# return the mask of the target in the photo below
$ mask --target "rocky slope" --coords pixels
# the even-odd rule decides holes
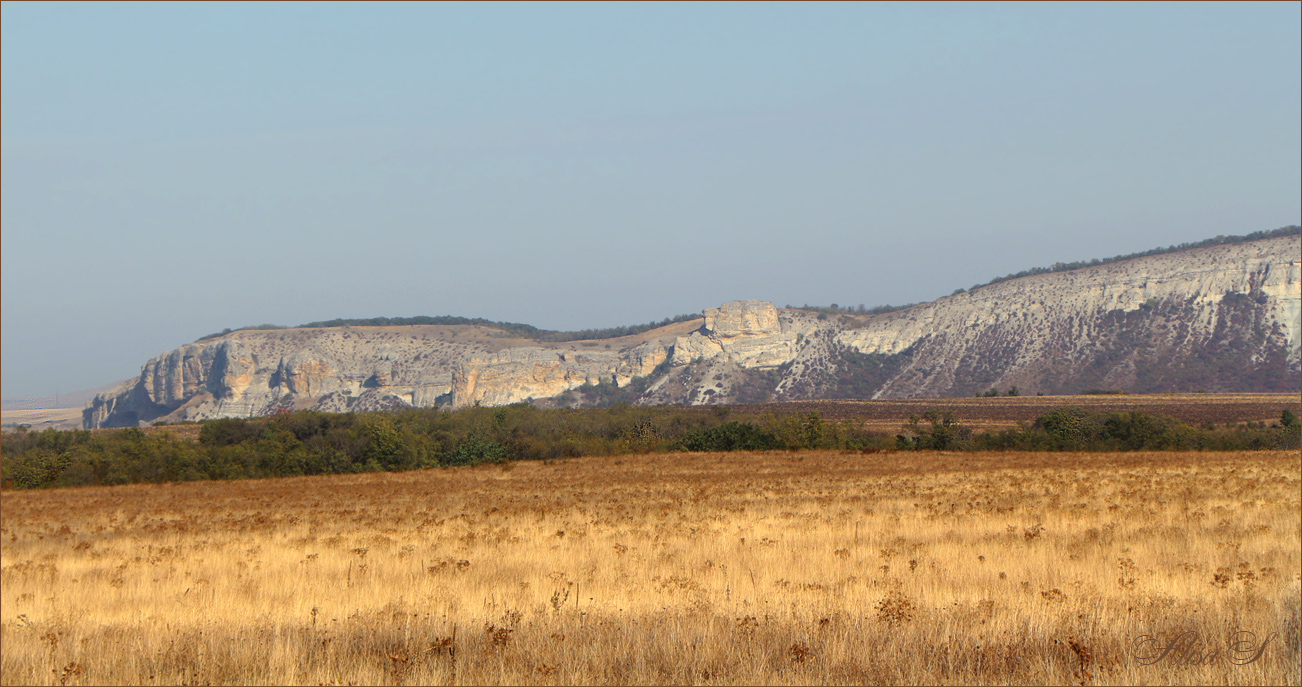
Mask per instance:
[[[551,404],[576,404],[595,397],[642,403],[731,403],[807,398],[889,398],[950,396],[1018,386],[1022,393],[1070,393],[1097,387],[1133,391],[1297,391],[1302,381],[1299,364],[1302,323],[1302,247],[1298,235],[1183,251],[1010,280],[883,315],[857,316],[778,308],[762,301],[740,301],[705,310],[703,319],[610,340],[546,343],[514,338],[490,327],[437,325],[239,331],[176,349],[146,363],[139,378],[96,397],[83,414],[85,427],[132,426],[140,422],[262,415],[282,409],[314,408],[335,411],[406,407],[492,405],[544,399]]]

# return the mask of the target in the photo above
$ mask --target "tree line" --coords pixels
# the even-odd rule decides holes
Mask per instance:
[[[679,315],[644,324],[569,331],[545,330],[526,324],[456,316],[420,316],[410,317],[340,318],[303,324],[295,328],[314,328],[358,326],[443,325],[473,325],[497,329],[514,336],[544,342],[609,339],[638,334],[672,324],[700,318],[698,313]],[[1302,226],[1290,225],[1273,230],[1253,232],[1245,235],[1218,236],[1214,238],[1088,261],[1060,262],[1050,266],[1033,268],[995,278],[966,290],[972,290],[1014,279],[1042,274],[1067,271],[1131,259],[1219,245],[1226,245],[1301,234]],[[786,305],[786,309],[799,309],[827,315],[836,314],[871,315],[889,313],[912,307],[918,304],[867,306],[842,306],[834,303],[829,306]],[[201,337],[195,341],[204,341],[237,331],[291,328],[270,323],[233,329],[229,328]],[[959,288],[953,294],[963,293],[965,289]]]
[[[1286,409],[1277,423],[1195,427],[1179,421],[1138,412],[1096,413],[1077,408],[1059,408],[1013,430],[974,432],[951,411],[937,408],[908,420],[897,434],[871,433],[852,421],[827,421],[816,413],[740,415],[728,408],[638,407],[622,404],[610,408],[546,409],[519,404],[496,408],[470,408],[453,411],[414,409],[390,413],[333,413],[302,411],[255,419],[225,419],[202,422],[197,441],[179,438],[164,428],[87,431],[19,431],[7,434],[0,448],[0,483],[7,489],[376,472],[635,453],[826,449],[871,453],[884,450],[1011,451],[1254,450],[1299,448],[1299,421]]]
[[[292,327],[266,324],[235,329],[227,329],[201,337],[197,341],[213,339],[235,331],[300,328],[322,328],[356,326],[470,325],[496,329],[513,336],[544,342],[559,342],[608,339],[638,334],[669,325],[701,318],[700,314],[681,314],[676,316],[643,324],[568,331],[545,330],[527,324],[495,321],[482,318],[469,318],[457,316],[426,316],[404,317],[344,318],[313,322]]]
[[[1201,241],[1183,243],[1162,248],[1098,259],[1065,263],[1060,262],[1050,266],[1034,268],[996,278],[984,283],[972,286],[968,291],[1014,279],[1035,275],[1073,270],[1115,262],[1176,252],[1197,248],[1235,244],[1265,239],[1297,235],[1302,233],[1302,227],[1294,224],[1277,229],[1254,232],[1244,235],[1219,236]]]
[[[1010,280],[1029,276],[1073,270],[1126,260],[1170,253],[1196,248],[1235,244],[1265,239],[1302,234],[1302,226],[1290,225],[1273,230],[1264,230],[1242,235],[1221,236],[1196,242],[1190,242],[1105,258],[1054,264],[1050,266],[1033,268],[995,278],[973,286],[968,289],[958,288],[950,295],[955,295]],[[855,306],[841,306],[834,303],[829,306],[812,306],[807,304],[802,306],[787,305],[786,308],[811,311],[829,315],[838,314],[866,315],[883,314],[912,307],[918,303],[895,306],[891,305],[868,307],[862,304]]]

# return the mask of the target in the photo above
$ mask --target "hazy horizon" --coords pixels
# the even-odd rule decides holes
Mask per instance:
[[[792,305],[878,305],[928,301],[1014,271],[1298,224],[1302,214],[1302,18],[1298,4],[962,5],[74,5],[2,5],[3,181],[3,397],[50,396],[135,376],[146,359],[223,328],[349,318],[457,315],[567,330],[638,324],[750,297]]]

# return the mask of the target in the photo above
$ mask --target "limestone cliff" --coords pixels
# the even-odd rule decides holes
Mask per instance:
[[[620,390],[633,403],[727,403],[826,397],[890,398],[959,395],[1016,385],[1025,393],[1068,393],[1097,387],[1133,391],[1297,391],[1302,381],[1302,246],[1297,235],[1176,252],[1005,281],[891,313],[869,317],[779,308],[763,301],[738,301],[707,309],[699,319],[616,339],[551,343],[520,339],[488,326],[434,325],[238,331],[176,349],[145,363],[138,379],[96,397],[83,414],[86,427],[129,426],[142,422],[264,415],[281,409],[366,410],[400,407],[496,405],[525,401],[576,402],[565,393],[591,385]]]
[[[495,351],[500,345],[477,327],[418,326],[414,327],[356,327],[237,331],[211,340],[189,344],[146,362],[138,379],[95,398],[83,414],[86,427],[125,426],[160,420],[192,420],[263,415],[281,409],[316,408],[335,411],[400,406],[430,406],[451,393],[453,370],[460,361]]]
[[[898,373],[874,392],[874,397],[891,397],[964,394],[986,388],[1016,386],[1055,394],[1095,387],[1140,391],[1282,391],[1299,389],[1299,332],[1302,322],[1299,238],[1295,236],[1192,250],[1007,281],[934,301],[839,332],[836,341],[857,353],[887,355],[911,354]]]
[[[453,377],[451,402],[454,407],[476,404],[487,405],[501,405],[556,396],[582,385],[609,382],[617,386],[625,385],[634,378],[648,375],[669,356],[671,345],[666,341],[654,340],[628,349],[608,350],[559,349],[555,347],[527,347],[507,349],[490,356],[475,356],[457,365]]]

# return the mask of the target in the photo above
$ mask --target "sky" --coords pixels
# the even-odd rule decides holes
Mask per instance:
[[[1297,2],[1265,4],[311,4],[0,4],[0,331],[4,398],[52,395],[134,377],[146,359],[221,329],[266,323],[293,325],[339,317],[462,315],[565,330],[642,323],[750,297],[785,304],[879,305],[926,301],[1012,271],[1296,224],[1302,216],[1302,19]]]

